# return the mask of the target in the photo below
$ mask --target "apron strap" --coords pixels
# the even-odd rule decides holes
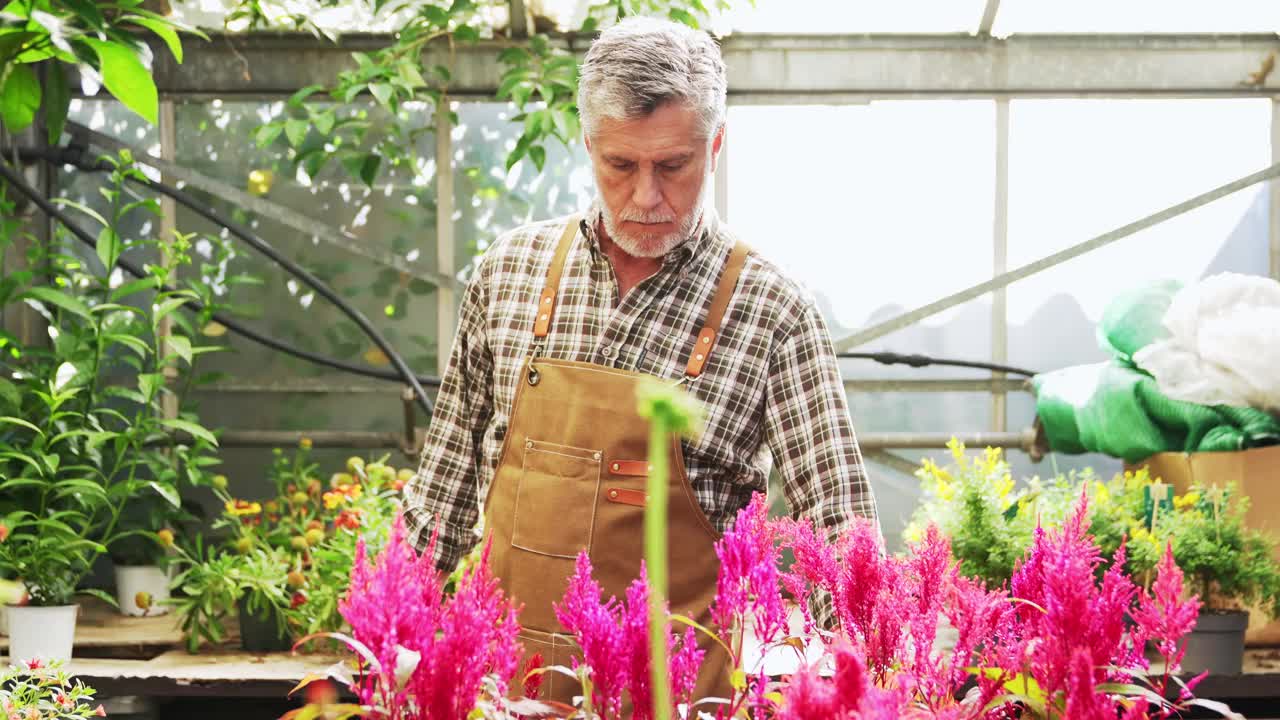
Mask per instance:
[[[535,339],[540,340],[547,336],[555,308],[555,300],[568,252],[577,233],[581,219],[576,215],[570,218],[559,241],[556,252],[548,271],[546,284],[540,296],[534,329]]]
[[[688,378],[695,378],[699,376],[709,359],[716,338],[746,259],[751,250],[748,246],[740,241],[736,241],[730,253],[711,304],[705,324],[699,334],[688,359],[685,372]]]

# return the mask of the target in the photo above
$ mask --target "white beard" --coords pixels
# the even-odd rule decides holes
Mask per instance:
[[[675,219],[669,213],[658,211],[648,212],[624,208],[619,218],[615,218],[606,204],[602,203],[602,220],[609,239],[628,255],[639,258],[661,258],[689,239],[702,216],[710,183],[704,178],[697,202],[673,232],[665,233],[628,232],[620,227],[621,221],[644,222],[670,222]]]

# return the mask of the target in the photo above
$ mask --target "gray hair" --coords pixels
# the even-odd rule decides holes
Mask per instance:
[[[633,16],[603,31],[591,46],[580,69],[578,100],[581,123],[588,137],[594,134],[599,119],[629,120],[647,116],[668,102],[683,102],[698,113],[707,140],[717,132],[725,120],[727,87],[726,70],[717,43],[709,34],[672,21]]]

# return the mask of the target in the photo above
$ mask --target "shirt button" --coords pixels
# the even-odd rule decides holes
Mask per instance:
[[[605,345],[600,349],[600,353],[603,357],[608,358],[612,358],[615,352],[614,348],[610,345]]]

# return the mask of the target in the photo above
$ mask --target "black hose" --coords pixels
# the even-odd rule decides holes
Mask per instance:
[[[983,362],[941,358],[936,358],[919,354],[903,354],[891,352],[846,352],[837,354],[837,358],[854,359],[869,359],[885,365],[903,364],[916,368],[931,366],[948,366],[980,369],[1029,377],[1037,375],[1035,371],[999,364]]]
[[[298,348],[259,333],[222,314],[214,313],[212,317],[230,330],[267,347],[317,364],[377,379],[400,381],[404,379],[399,372],[367,368]],[[64,225],[77,239],[91,247],[96,247],[96,241],[41,194],[31,187],[4,162],[0,162],[0,176],[26,196],[47,215]],[[118,265],[135,277],[144,277],[145,273],[124,258],[118,258]],[[432,413],[432,403],[419,385],[414,389],[419,402],[428,413]],[[409,374],[416,382],[439,387],[440,379],[432,376],[417,376]],[[197,311],[204,310],[204,305],[197,300],[188,299],[184,305]],[[65,160],[46,157],[51,163]],[[172,292],[173,288],[162,286],[162,290]],[[94,170],[107,168],[84,168]]]

